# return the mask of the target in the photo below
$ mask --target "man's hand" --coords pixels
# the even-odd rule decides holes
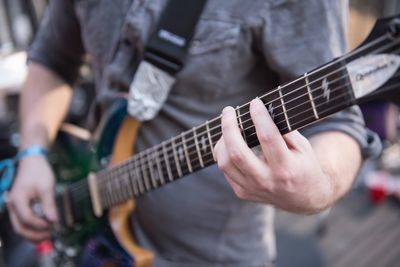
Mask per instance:
[[[57,215],[54,198],[54,184],[55,182],[53,173],[46,158],[41,156],[29,156],[21,160],[19,166],[16,180],[9,195],[8,206],[12,224],[17,233],[30,240],[36,242],[46,239],[50,237],[50,224],[57,221]],[[33,202],[37,202],[41,204],[44,214],[44,218],[33,212],[32,207]]]
[[[327,163],[335,162],[335,159],[317,155],[309,141],[297,131],[294,131],[282,136],[261,101],[257,99],[251,102],[250,107],[251,115],[261,147],[261,155],[256,155],[247,145],[243,139],[237,123],[236,114],[233,108],[229,107],[225,108],[222,115],[222,136],[215,146],[215,155],[219,167],[224,173],[227,180],[238,197],[243,199],[271,204],[283,209],[296,212],[311,213],[325,209],[338,197],[330,170],[326,172],[324,168],[327,164],[321,163],[320,158],[327,158]],[[360,161],[356,156],[353,164],[356,171],[349,170],[350,175],[355,175]],[[355,141],[350,140],[350,147],[359,154]],[[348,188],[352,181],[344,183]],[[352,138],[345,136],[346,141]],[[316,150],[320,152],[324,150],[320,148]],[[338,132],[337,135],[345,135]]]

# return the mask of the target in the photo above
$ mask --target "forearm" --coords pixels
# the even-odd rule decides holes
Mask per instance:
[[[26,147],[33,144],[37,144],[48,147],[54,138],[61,123],[68,109],[72,94],[71,88],[67,83],[54,73],[45,67],[39,64],[31,63],[28,68],[28,75],[22,90],[20,104],[21,138],[21,148]]]
[[[327,197],[325,205],[329,206],[331,205],[343,196],[350,189],[359,170],[362,161],[360,148],[357,142],[349,136],[341,132],[326,132],[314,136],[310,138],[310,142],[320,165],[331,185],[331,194]]]

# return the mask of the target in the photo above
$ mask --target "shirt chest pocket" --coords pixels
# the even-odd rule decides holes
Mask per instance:
[[[178,82],[184,83],[177,88],[179,94],[185,94],[180,88],[188,90],[187,88],[194,88],[200,97],[209,99],[216,96],[221,95],[223,90],[229,87],[230,77],[238,56],[240,53],[239,41],[241,30],[240,22],[234,20],[205,17],[202,17],[199,21],[188,53],[184,68],[179,74]],[[193,90],[189,93],[193,95]]]

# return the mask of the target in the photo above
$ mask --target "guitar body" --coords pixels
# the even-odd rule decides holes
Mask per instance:
[[[134,154],[134,146],[140,123],[126,115],[126,103],[125,99],[119,99],[112,108],[110,113],[100,122],[100,126],[92,136],[88,131],[66,123],[62,127],[50,158],[61,188],[73,182],[78,182],[92,172],[97,171],[105,166],[112,166],[126,160]],[[89,201],[82,202],[80,209],[72,211],[75,217],[81,217],[85,222],[80,225],[55,231],[55,244],[62,243],[61,249],[65,251],[65,247],[72,248],[77,251],[74,261],[79,262],[83,256],[83,265],[88,258],[91,263],[96,262],[95,266],[119,266],[119,264],[108,259],[101,259],[98,255],[80,255],[89,240],[104,228],[111,229],[113,235],[110,239],[114,239],[118,243],[117,247],[122,248],[132,259],[133,267],[151,267],[154,257],[152,253],[139,247],[136,243],[133,234],[130,220],[135,207],[135,201],[132,199],[111,208],[100,220],[93,215],[92,208]],[[63,201],[63,194],[59,192],[57,196],[59,207],[62,211],[60,215],[65,226],[67,218]],[[85,251],[84,254],[92,252]]]
[[[65,259],[78,259],[84,247],[82,266],[126,266],[147,267],[152,265],[153,255],[137,246],[130,228],[130,218],[135,206],[134,199],[162,186],[169,184],[189,174],[215,164],[214,147],[222,135],[220,117],[213,118],[176,136],[135,154],[133,150],[139,128],[139,124],[127,116],[127,104],[125,99],[117,99],[102,119],[98,130],[92,135],[86,131],[69,126],[64,126],[54,150],[54,154],[50,157],[60,184],[56,189],[56,200],[60,221],[53,233],[55,238],[55,246]],[[285,134],[294,130],[299,129],[353,105],[364,103],[370,100],[383,98],[398,102],[400,98],[400,20],[400,16],[379,20],[371,34],[363,44],[355,50],[270,91],[259,97],[269,112],[281,134]],[[236,107],[237,119],[245,141],[249,147],[256,147],[259,143],[249,112],[250,102]],[[96,236],[113,251],[96,250]],[[96,260],[104,255],[110,259],[127,258],[128,263],[109,260]],[[86,255],[97,262],[92,264],[86,264],[85,259]],[[103,232],[110,239],[102,237]]]

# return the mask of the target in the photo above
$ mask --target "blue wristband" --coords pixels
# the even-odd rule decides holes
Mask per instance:
[[[22,159],[23,158],[30,156],[45,156],[45,158],[48,154],[48,150],[43,147],[39,145],[33,145],[28,147],[18,152],[14,159],[16,161],[18,161]]]

